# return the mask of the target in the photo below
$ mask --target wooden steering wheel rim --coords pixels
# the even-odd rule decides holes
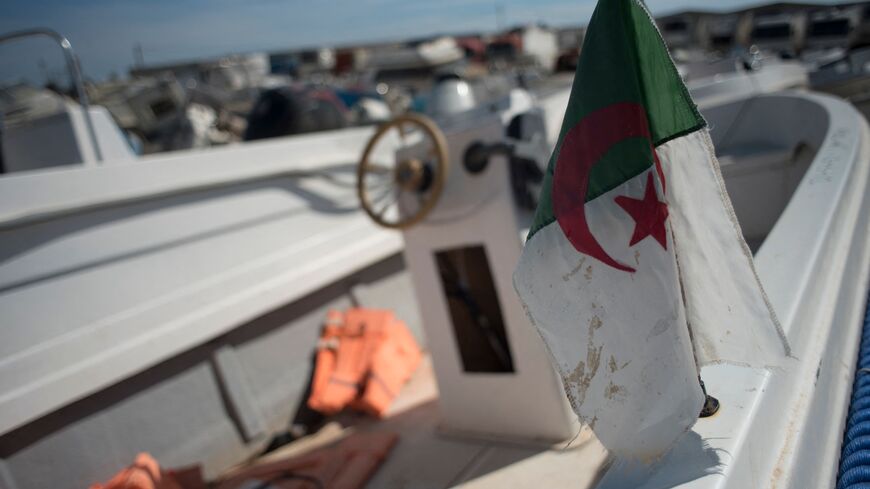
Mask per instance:
[[[357,169],[357,194],[362,208],[374,222],[383,227],[391,229],[406,229],[422,221],[435,207],[443,191],[449,165],[447,143],[444,134],[430,118],[419,114],[403,114],[381,125],[366,145]],[[412,125],[421,128],[424,134],[433,142],[436,158],[431,185],[425,200],[421,204],[419,210],[414,214],[395,221],[387,221],[383,216],[376,213],[367,197],[367,193],[365,185],[365,177],[373,169],[370,160],[371,154],[379,141],[392,129],[396,128],[400,130],[405,125]]]

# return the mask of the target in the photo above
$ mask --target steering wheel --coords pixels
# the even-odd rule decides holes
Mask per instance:
[[[448,168],[448,155],[446,139],[443,133],[430,118],[417,114],[406,114],[397,117],[379,127],[366,146],[357,170],[357,190],[362,208],[374,222],[381,226],[392,229],[406,229],[420,222],[433,210],[443,191]],[[420,157],[403,156],[391,165],[376,163],[373,158],[377,145],[394,129],[398,130],[400,141],[405,145],[408,136],[415,135],[414,147],[405,153],[415,153]]]

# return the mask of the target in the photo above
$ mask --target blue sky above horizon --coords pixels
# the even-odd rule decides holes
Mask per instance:
[[[502,5],[504,25],[509,26],[537,21],[556,26],[585,24],[594,9],[595,0],[335,0],[329,1],[295,0],[4,0],[0,6],[0,33],[38,27],[49,27],[67,36],[80,57],[86,78],[103,79],[113,73],[123,76],[133,63],[133,49],[137,43],[141,44],[146,64],[212,57],[232,53],[324,45],[338,45],[361,41],[388,40],[467,31],[494,31],[497,25],[496,5]],[[18,72],[55,76],[63,72],[62,57],[46,40],[27,40],[0,47],[1,84]],[[760,3],[756,0],[646,0],[654,15],[685,9],[729,10]],[[817,0],[813,3],[837,3],[832,0]]]

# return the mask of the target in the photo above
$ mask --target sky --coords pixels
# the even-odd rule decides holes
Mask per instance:
[[[494,31],[498,23],[496,4],[502,7],[504,26],[538,22],[556,26],[585,24],[593,11],[596,0],[192,0],[1,0],[0,5],[0,34],[37,27],[48,27],[66,36],[79,56],[86,79],[101,80],[113,74],[124,76],[134,63],[133,47],[140,44],[146,64],[214,57],[232,53],[314,46],[340,45],[360,41],[390,40],[469,31]],[[60,52],[46,40],[26,40],[0,46],[0,83],[23,76],[58,76],[65,72]],[[729,10],[759,3],[759,0],[646,0],[654,15],[685,9]],[[836,3],[832,0],[816,0],[820,3]]]

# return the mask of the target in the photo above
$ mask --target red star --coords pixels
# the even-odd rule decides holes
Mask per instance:
[[[635,220],[635,229],[629,245],[633,246],[650,235],[667,250],[667,240],[665,222],[668,216],[668,209],[666,203],[658,201],[657,192],[653,180],[653,174],[649,172],[643,200],[622,196],[615,197],[615,202],[627,212]]]

